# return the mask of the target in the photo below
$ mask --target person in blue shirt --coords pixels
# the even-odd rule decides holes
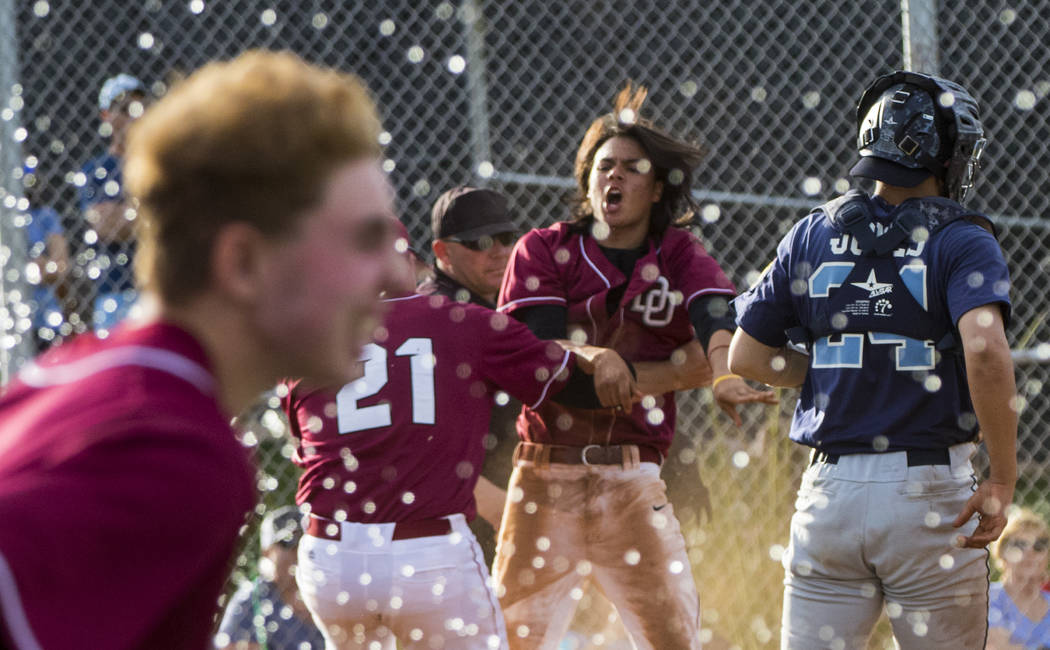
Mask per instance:
[[[68,292],[67,276],[70,266],[69,246],[60,216],[56,210],[42,201],[42,191],[46,183],[38,168],[38,160],[31,155],[23,169],[22,181],[25,196],[29,203],[25,235],[33,270],[29,278],[34,287],[31,294],[33,333],[36,352],[42,352],[52,345],[63,332],[62,326],[66,321],[63,300]]]
[[[134,237],[133,216],[125,199],[123,184],[122,162],[128,128],[144,111],[151,95],[144,83],[136,77],[122,73],[106,80],[99,93],[98,102],[102,122],[100,133],[109,138],[109,145],[106,151],[84,163],[81,169],[83,183],[79,188],[80,207],[87,229],[84,241],[91,247],[87,273],[96,285],[91,316],[95,330],[109,330],[128,313],[137,296],[133,279],[132,264],[136,246]]]
[[[1029,509],[1024,508],[1011,516],[999,540],[992,548],[992,555],[1002,572],[1001,581],[992,583],[990,588],[989,627],[987,650],[1042,650],[1050,647],[1050,594],[1042,590],[1042,584],[1047,578],[1050,555],[1050,528],[1044,519]]]
[[[802,386],[789,437],[813,450],[797,496],[787,553],[781,648],[862,648],[884,607],[900,648],[907,650],[982,648],[985,642],[988,605],[987,545],[1002,533],[1016,480],[1015,378],[1004,326],[1010,315],[1008,271],[990,219],[961,205],[973,183],[985,140],[975,99],[956,82],[917,73],[897,72],[879,78],[863,95],[857,107],[859,160],[851,175],[875,180],[873,194],[854,190],[816,209],[795,225],[779,244],[774,261],[755,286],[735,300],[738,327],[729,354],[730,371],[775,386]],[[980,483],[970,461],[981,438],[987,449],[990,475]]]
[[[228,604],[215,639],[215,648],[237,650],[323,650],[325,643],[323,636],[315,626],[307,609],[300,597],[294,574],[297,556],[297,546],[302,533],[300,512],[293,506],[284,506],[271,511],[265,516],[260,528],[260,543],[262,551],[259,575],[256,579],[242,582]]]

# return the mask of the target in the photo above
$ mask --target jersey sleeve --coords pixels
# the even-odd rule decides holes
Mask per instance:
[[[798,324],[790,290],[791,282],[790,271],[792,264],[792,243],[799,228],[797,224],[778,245],[776,257],[756,284],[733,301],[737,314],[737,325],[761,343],[773,347],[781,347],[789,341],[785,331]]]
[[[478,328],[482,348],[480,356],[483,377],[494,387],[501,389],[531,408],[535,408],[551,396],[563,389],[569,375],[575,366],[575,356],[565,350],[555,342],[540,340],[534,336],[527,326],[501,313],[479,313],[478,317],[483,320]]]
[[[1010,285],[1009,272],[1000,247],[993,235],[978,226],[964,222],[945,230],[941,247],[949,257],[947,267],[945,294],[952,323],[957,325],[960,318],[970,310],[987,304],[999,304],[1002,309],[1004,323],[1008,324],[1011,308],[1009,295]]]
[[[557,261],[558,253],[552,250],[549,240],[542,235],[542,231],[534,229],[522,237],[514,247],[504,275],[498,301],[499,312],[510,313],[520,308],[541,305],[567,306],[567,292],[559,270],[568,260],[570,256],[566,249],[563,256],[567,259]]]
[[[706,250],[698,238],[690,232],[682,230],[682,236],[675,244],[668,259],[668,270],[675,288],[682,293],[686,309],[697,298],[720,295],[731,298],[736,293],[733,283],[715,260]]]

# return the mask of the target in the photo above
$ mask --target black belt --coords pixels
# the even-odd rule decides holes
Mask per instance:
[[[906,450],[907,462],[907,466],[911,467],[915,466],[936,465],[951,465],[950,451],[946,448],[940,449],[916,449]],[[842,455],[813,450],[810,464],[822,463],[837,464]]]
[[[557,445],[543,445],[534,443],[520,442],[516,450],[516,460],[535,462],[542,462],[544,451],[548,454],[547,463],[564,464],[603,465],[621,465],[630,460],[630,449],[634,445],[613,445],[609,446],[591,445],[580,447],[573,447]],[[662,456],[657,450],[644,446],[638,446],[639,462],[649,462],[661,464]]]

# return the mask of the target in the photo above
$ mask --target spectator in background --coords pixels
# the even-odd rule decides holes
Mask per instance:
[[[231,648],[235,650],[324,650],[324,638],[314,625],[309,612],[302,600],[295,580],[296,550],[301,535],[300,512],[293,506],[285,506],[268,512],[260,526],[260,541],[261,553],[258,578],[244,581],[232,597],[225,611],[215,641],[215,648]]]
[[[1029,509],[1022,509],[1009,519],[998,542],[992,548],[992,556],[1002,572],[1001,582],[991,583],[989,593],[989,611],[988,650],[1038,650],[1050,647],[1050,595],[1040,589],[1047,577],[1048,561],[1050,557],[1050,529],[1044,519]]]
[[[70,266],[69,245],[62,227],[60,215],[51,207],[43,204],[42,193],[46,183],[38,168],[38,160],[31,155],[24,166],[22,180],[25,196],[29,203],[29,220],[26,226],[26,241],[31,262],[29,281],[35,285],[32,294],[32,307],[33,335],[36,352],[43,352],[53,343],[66,319],[63,301],[68,291],[67,276]]]
[[[447,190],[433,205],[431,219],[433,241],[431,245],[435,256],[435,292],[461,302],[470,303],[493,309],[511,249],[520,234],[509,211],[507,197],[495,191],[462,186]],[[473,519],[471,526],[485,555],[486,563],[490,566],[495,556],[495,535],[498,530],[506,495],[506,488],[513,466],[512,457],[517,440],[515,422],[522,403],[507,396],[494,405],[487,435],[481,440],[487,451],[475,492],[480,518]]]
[[[126,315],[137,297],[132,274],[132,262],[136,247],[133,222],[129,214],[124,192],[122,168],[128,127],[144,112],[150,97],[148,89],[142,81],[128,74],[122,73],[105,80],[98,97],[101,121],[100,133],[110,141],[106,151],[85,163],[80,169],[85,179],[79,190],[80,206],[86,226],[85,241],[94,255],[89,264],[89,276],[96,282],[91,317],[95,330],[108,330]]]

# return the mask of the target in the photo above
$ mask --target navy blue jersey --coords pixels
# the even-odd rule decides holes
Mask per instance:
[[[80,209],[83,213],[96,204],[107,201],[125,201],[122,174],[122,160],[108,151],[88,161],[80,168],[86,180],[79,190]],[[97,255],[92,263],[100,268],[97,283],[99,292],[114,292],[134,289],[134,283],[132,267],[136,245],[135,241],[121,242],[99,241],[91,244]]]
[[[838,454],[941,448],[975,439],[977,425],[967,386],[961,348],[953,352],[938,353],[933,342],[879,331],[851,332],[821,337],[812,342],[810,365],[794,415],[790,436],[796,442]],[[900,279],[872,276],[853,284],[869,293],[848,307],[857,315],[894,319],[895,305],[904,306],[907,296],[893,295],[904,287],[935,321],[953,329],[962,315],[979,306],[999,303],[1006,319],[1009,314],[1009,274],[999,246],[992,234],[971,222],[960,220],[948,224],[924,242],[908,239],[891,254]],[[787,329],[810,326],[860,257],[860,249],[849,235],[838,232],[819,208],[794,226],[778,246],[776,259],[757,284],[735,300],[739,327],[760,342],[776,348],[787,344]],[[878,225],[887,225],[892,207],[880,199],[868,197]]]

